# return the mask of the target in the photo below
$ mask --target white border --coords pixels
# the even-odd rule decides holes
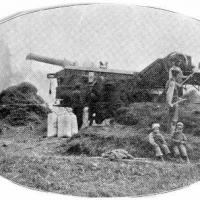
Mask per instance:
[[[195,18],[200,19],[200,12],[199,10],[200,6],[200,2],[197,0],[183,0],[185,1],[177,0],[117,0],[104,0],[94,1],[84,0],[86,1],[80,0],[35,0],[31,1],[27,0],[1,0],[0,13],[0,19],[2,19],[22,11],[32,10],[50,7],[59,6],[70,4],[79,3],[107,3],[132,4],[146,6],[155,7],[181,13],[188,16]],[[56,200],[69,199],[80,199],[80,198],[43,192],[33,191],[35,190],[30,190],[12,183],[4,178],[0,177],[0,198],[7,200],[15,199],[26,200],[51,200],[58,199]],[[175,200],[180,199],[185,200],[191,199],[195,200],[200,198],[200,182],[183,189],[177,190],[178,191],[147,197],[142,197],[139,199],[147,199],[145,198],[151,199],[158,200],[156,199],[165,200],[170,200],[168,199]],[[81,199],[86,199],[85,197]]]

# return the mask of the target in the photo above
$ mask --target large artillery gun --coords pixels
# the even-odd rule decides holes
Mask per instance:
[[[34,54],[27,55],[26,59],[59,66],[63,69],[55,73],[51,73],[47,75],[47,78],[52,79],[57,79],[56,98],[60,100],[60,106],[70,106],[72,93],[74,86],[78,83],[80,83],[83,103],[88,104],[88,95],[91,91],[95,91],[98,97],[98,101],[96,102],[99,119],[104,119],[113,116],[118,107],[124,106],[131,102],[138,101],[153,101],[154,97],[158,100],[158,96],[162,96],[166,83],[169,78],[169,71],[172,66],[174,61],[177,60],[182,61],[180,66],[184,75],[188,75],[192,73],[194,68],[191,61],[191,57],[177,52],[173,52],[163,58],[158,59],[141,71],[137,73],[128,71],[112,69],[103,69],[94,65],[88,66],[80,66],[77,62],[73,62],[65,59],[61,60],[42,56]],[[200,73],[195,73],[194,77],[190,79],[184,84],[196,85],[200,85]]]
[[[65,59],[61,60],[42,56],[34,54],[30,54],[25,58],[28,60],[32,60],[44,63],[55,65],[62,67],[62,70],[54,73],[47,74],[47,78],[52,79],[57,79],[56,95],[56,99],[60,100],[59,106],[67,107],[71,106],[71,98],[73,90],[75,85],[79,83],[81,86],[82,100],[84,105],[86,105],[90,102],[89,95],[92,92],[94,92],[98,98],[96,105],[96,111],[97,119],[99,119],[99,123],[106,118],[113,117],[115,112],[119,107],[127,105],[129,101],[127,93],[124,91],[127,91],[127,80],[131,80],[135,77],[135,73],[122,70],[108,69],[98,67],[94,66],[79,66],[77,62],[72,62]],[[131,89],[130,84],[128,89]]]

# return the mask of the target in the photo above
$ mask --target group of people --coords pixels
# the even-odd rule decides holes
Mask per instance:
[[[188,76],[184,76],[181,69],[181,64],[180,60],[174,60],[171,67],[168,72],[169,74],[169,79],[166,85],[166,102],[168,106],[169,110],[168,115],[168,132],[171,136],[172,146],[172,152],[177,159],[182,160],[182,159],[189,163],[189,158],[188,158],[186,145],[187,139],[184,134],[183,131],[184,126],[182,122],[178,122],[179,118],[179,103],[185,99],[182,98],[183,92],[183,85],[189,78],[193,76],[194,73]],[[149,143],[154,147],[156,157],[161,160],[167,159],[171,159],[171,152],[169,147],[164,137],[160,131],[160,125],[156,122],[152,127],[152,131],[149,136]],[[84,105],[82,103],[82,96],[80,88],[80,84],[77,84],[72,94],[72,105],[73,111],[77,118],[78,124],[78,128],[80,129],[82,125],[83,113],[83,109]],[[98,95],[94,92],[96,91],[91,90],[88,96],[90,97],[88,102],[89,108],[89,120],[91,125],[93,119],[93,115],[95,112],[95,104],[98,99]]]
[[[178,122],[176,125],[176,127],[171,137],[171,147],[172,151],[170,151],[170,148],[161,132],[160,131],[160,124],[156,123],[152,125],[152,131],[149,135],[149,141],[153,148],[157,159],[163,161],[166,159],[167,160],[171,160],[173,154],[176,160],[180,162],[184,161],[188,163],[190,162],[189,159],[187,152],[187,139],[183,131],[184,126],[182,122]]]
[[[179,159],[181,162],[183,158],[186,162],[190,162],[187,153],[187,139],[183,131],[184,126],[182,122],[178,122],[179,118],[179,103],[186,100],[182,98],[183,94],[183,84],[190,78],[194,75],[194,72],[192,73],[188,76],[184,76],[181,69],[181,61],[179,60],[175,60],[172,62],[172,66],[169,71],[169,79],[166,85],[166,102],[168,106],[168,133],[171,137],[172,153],[174,154],[175,158]],[[158,123],[152,125],[152,131],[149,136],[149,141],[150,143],[153,147],[157,158],[163,161],[165,157],[165,159],[170,159],[171,157],[171,152],[169,147],[164,137],[159,130],[160,126]]]
[[[77,83],[72,93],[71,100],[71,106],[75,115],[76,115],[78,124],[78,128],[79,130],[82,126],[83,122],[83,111],[85,106],[88,106],[89,108],[88,115],[89,125],[93,125],[92,124],[94,121],[96,113],[96,103],[98,100],[98,95],[95,90],[93,90],[92,88],[87,97],[87,105],[84,105],[83,98],[82,99],[83,94],[81,92],[81,85],[78,83]]]

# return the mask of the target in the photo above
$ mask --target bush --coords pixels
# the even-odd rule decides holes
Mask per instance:
[[[161,104],[145,103],[133,103],[129,108],[127,107],[123,107],[117,110],[115,118],[116,121],[121,124],[134,126],[136,125],[139,127],[151,127],[152,123],[153,123],[157,122],[161,124],[161,126],[165,131],[166,129],[166,124],[165,126],[167,115],[167,111],[166,106]]]
[[[168,108],[165,104],[151,103],[135,103],[131,105],[129,106],[131,107],[123,107],[117,110],[117,113],[115,117],[116,122],[121,123],[119,124],[126,125],[135,126],[139,128],[150,128],[153,123],[160,123],[161,127],[161,130],[165,132],[167,131],[168,112]],[[200,107],[199,110],[197,105],[189,104],[185,104],[187,105],[181,105],[179,109],[179,121],[183,122],[184,124],[184,131],[188,133],[195,134],[196,134],[196,130],[200,129]]]
[[[5,121],[13,126],[18,125],[25,125],[30,122],[37,123],[37,124],[41,122],[41,120],[47,119],[47,115],[49,111],[49,108],[43,106],[44,100],[38,95],[37,94],[37,88],[31,84],[25,82],[18,85],[10,87],[4,90],[0,93],[0,119]]]

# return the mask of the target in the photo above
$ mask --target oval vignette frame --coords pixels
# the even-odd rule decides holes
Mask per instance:
[[[121,172],[123,175],[116,178],[119,179],[122,178],[124,175],[125,179],[130,183],[129,176],[132,173],[134,174],[133,178],[136,179],[141,176],[147,176],[144,178],[147,182],[149,179],[147,177],[150,176],[151,178],[152,174],[159,176],[160,174],[157,174],[158,172],[154,171],[152,168],[155,168],[151,166],[157,166],[159,168],[160,166],[163,167],[163,163],[155,161],[153,155],[150,154],[148,151],[153,151],[148,149],[141,153],[140,151],[143,150],[139,146],[136,149],[132,150],[132,143],[128,144],[130,146],[127,148],[123,144],[116,145],[116,141],[119,139],[118,136],[114,136],[114,141],[110,141],[110,144],[116,145],[115,148],[118,148],[120,145],[135,157],[132,162],[126,160],[117,161],[117,163],[108,160],[108,159],[105,159],[105,163],[102,164],[102,160],[104,160],[103,158],[100,158],[102,152],[101,152],[101,148],[105,148],[105,150],[110,150],[108,146],[100,146],[100,148],[92,143],[90,144],[88,142],[82,144],[83,136],[80,136],[80,141],[78,141],[78,145],[81,143],[85,148],[90,150],[86,150],[90,152],[84,152],[84,149],[80,149],[80,153],[73,149],[78,146],[73,146],[73,144],[69,143],[70,149],[66,146],[64,146],[68,140],[63,138],[51,138],[44,139],[43,137],[46,132],[40,135],[36,135],[42,133],[40,131],[38,132],[35,129],[40,128],[43,129],[44,127],[40,127],[41,124],[44,126],[44,124],[40,123],[41,121],[38,122],[33,116],[33,121],[30,120],[27,124],[27,121],[25,120],[25,124],[23,124],[23,129],[20,123],[24,123],[24,122],[16,122],[20,124],[13,124],[13,118],[8,116],[5,117],[6,120],[3,119],[3,124],[1,124],[2,127],[2,136],[1,141],[2,145],[1,152],[6,155],[6,159],[3,160],[4,162],[1,169],[7,168],[8,172],[5,172],[5,174],[2,174],[3,176],[8,176],[7,178],[13,180],[15,183],[20,183],[18,180],[14,180],[13,177],[9,173],[12,174],[12,167],[15,166],[16,162],[14,159],[19,159],[20,151],[24,151],[22,154],[22,158],[21,157],[18,164],[19,170],[22,174],[22,177],[20,177],[22,179],[27,179],[33,182],[26,184],[22,186],[27,186],[33,189],[37,189],[51,192],[66,193],[71,195],[78,195],[78,196],[141,196],[142,195],[156,194],[157,193],[167,192],[167,190],[174,190],[175,188],[180,187],[176,185],[176,180],[173,180],[174,182],[171,182],[172,180],[169,180],[165,176],[163,176],[165,183],[163,183],[168,185],[163,186],[164,188],[156,188],[155,184],[154,186],[151,186],[151,191],[153,189],[160,189],[152,193],[148,193],[149,188],[145,188],[147,191],[142,191],[141,188],[128,188],[129,192],[125,192],[125,188],[122,187],[120,191],[117,190],[120,188],[116,187],[115,181],[112,182],[113,185],[109,187],[102,187],[106,183],[106,180],[100,183],[102,184],[101,186],[92,188],[93,185],[91,185],[91,190],[90,189],[88,191],[82,191],[82,192],[74,191],[71,193],[67,191],[73,190],[73,187],[84,188],[84,184],[80,183],[80,185],[73,186],[74,183],[69,183],[67,187],[63,186],[68,183],[66,182],[68,179],[65,180],[62,184],[59,185],[56,179],[56,177],[51,177],[51,174],[49,170],[56,171],[54,169],[47,169],[52,167],[55,167],[62,174],[64,169],[61,169],[59,167],[62,164],[64,164],[67,161],[70,161],[71,164],[71,169],[74,169],[76,172],[75,174],[81,173],[81,176],[85,173],[85,171],[101,171],[103,169],[105,170],[109,165],[115,168],[115,170],[123,170]],[[110,85],[110,80],[113,76],[121,79],[124,76],[130,78],[129,76],[133,76],[132,69],[130,65],[132,61],[130,58],[132,52],[131,52],[125,48],[124,50],[123,45],[121,47],[119,43],[119,46],[116,45],[119,41],[117,40],[120,34],[125,33],[114,29],[113,33],[118,33],[118,37],[114,39],[111,37],[115,35],[111,35],[109,39],[114,40],[110,42],[113,44],[110,46],[110,48],[106,49],[105,53],[101,54],[102,57],[105,59],[110,59],[110,62],[108,64],[112,63],[112,66],[117,65],[117,62],[113,60],[124,56],[124,52],[128,54],[128,56],[125,58],[119,59],[119,62],[121,65],[123,62],[126,61],[126,65],[129,66],[128,68],[132,70],[125,71],[123,68],[120,68],[119,65],[114,69],[106,65],[107,60],[102,62],[102,64],[100,62],[98,67],[101,69],[99,73],[99,70],[90,67],[96,67],[95,64],[89,60],[84,61],[83,58],[88,56],[92,57],[94,56],[95,60],[97,61],[99,57],[96,57],[92,54],[92,56],[89,54],[89,51],[84,52],[84,54],[80,56],[81,53],[77,51],[76,47],[73,47],[73,38],[72,41],[65,41],[72,45],[72,50],[74,48],[75,53],[70,54],[70,57],[77,56],[81,60],[82,64],[79,64],[80,61],[77,60],[71,62],[70,59],[68,64],[68,59],[60,59],[59,55],[61,51],[56,53],[57,56],[54,57],[54,54],[51,54],[53,52],[54,53],[56,46],[53,47],[55,48],[52,52],[49,50],[47,54],[53,56],[42,56],[40,54],[34,54],[33,52],[35,48],[36,50],[42,46],[38,46],[34,44],[34,36],[39,41],[36,35],[33,35],[33,38],[29,39],[26,41],[24,40],[28,44],[31,45],[27,48],[22,45],[21,47],[25,49],[22,55],[24,55],[24,52],[28,52],[25,54],[25,57],[22,59],[29,58],[25,62],[25,64],[22,61],[19,61],[19,56],[14,55],[20,51],[13,45],[13,43],[9,41],[9,37],[12,37],[4,33],[3,35],[4,37],[3,41],[1,41],[1,44],[4,44],[0,46],[4,46],[2,51],[2,58],[7,58],[3,61],[3,64],[7,62],[10,63],[8,65],[11,73],[9,75],[11,75],[11,80],[5,83],[6,86],[17,85],[17,88],[14,89],[20,90],[28,87],[28,89],[32,88],[33,91],[30,92],[34,92],[35,88],[34,87],[36,85],[37,90],[39,88],[38,92],[43,97],[45,102],[47,102],[48,97],[47,94],[43,94],[44,91],[40,91],[41,88],[40,80],[43,84],[47,85],[46,81],[42,82],[42,78],[44,78],[44,75],[41,75],[41,77],[36,73],[41,72],[40,69],[34,69],[33,71],[30,70],[35,64],[33,64],[33,59],[40,62],[54,64],[58,66],[69,68],[73,68],[69,70],[74,70],[77,71],[78,68],[82,65],[84,70],[81,71],[87,72],[94,71],[96,74],[106,74],[105,77],[107,77]],[[192,159],[192,164],[188,164],[189,165],[181,164],[178,164],[176,162],[170,160],[169,163],[165,163],[164,166],[166,166],[166,171],[164,169],[161,174],[170,173],[168,175],[172,173],[173,174],[173,170],[183,170],[184,173],[190,172],[193,173],[191,175],[192,177],[190,181],[192,182],[189,184],[198,181],[198,163],[197,160],[193,161],[194,158],[198,157],[198,152],[192,152],[192,148],[196,150],[195,148],[198,148],[198,145],[195,143],[195,141],[192,141],[198,138],[198,129],[195,130],[191,129],[188,129],[193,135],[186,135],[189,136],[189,139],[192,140],[191,144],[188,151],[191,151],[189,155],[190,157],[194,156]],[[124,8],[125,11],[133,8],[139,9],[152,9],[163,12],[171,12],[171,11],[166,11],[167,10],[157,9],[152,7],[116,5],[115,4],[85,4],[83,5],[78,4],[77,5],[61,6],[55,8],[45,8],[37,10],[24,12],[18,14],[12,17],[4,19],[3,22],[0,23],[9,23],[10,20],[12,24],[12,21],[16,20],[19,26],[20,22],[19,18],[24,17],[24,19],[28,14],[33,15],[39,12],[48,12],[49,10],[50,12],[56,9],[64,9],[72,6],[72,8],[77,6],[97,6],[98,7],[101,6],[105,8],[105,10],[108,8],[112,10],[111,6],[120,10],[120,7]],[[145,68],[145,64],[147,66],[151,63],[147,63],[149,58],[155,58],[153,56],[158,56],[156,58],[160,58],[166,61],[166,59],[169,59],[169,62],[172,62],[172,58],[169,56],[171,52],[176,52],[176,56],[178,56],[182,60],[183,64],[189,65],[191,58],[187,57],[188,52],[194,53],[187,49],[187,53],[182,53],[182,51],[179,51],[189,46],[190,44],[196,40],[191,39],[191,41],[187,41],[188,44],[181,46],[182,44],[181,41],[188,39],[187,37],[177,42],[180,42],[181,49],[178,45],[173,46],[172,50],[165,54],[164,50],[158,51],[156,48],[153,51],[158,54],[149,55],[145,59],[147,59],[146,63],[141,63],[142,57],[139,56],[141,54],[141,50],[143,46],[139,48],[139,52],[137,55],[139,59],[138,63],[134,63],[134,65],[142,65],[144,66],[144,68],[141,67],[141,70],[138,70],[139,72]],[[102,141],[105,138],[101,134],[106,134],[104,129],[107,129],[108,133],[111,132],[111,135],[113,130],[117,132],[122,130],[118,127],[119,122],[124,125],[129,125],[127,123],[133,123],[131,124],[132,129],[128,130],[128,132],[135,131],[134,128],[135,125],[144,126],[145,122],[143,124],[139,124],[139,122],[136,123],[134,120],[130,122],[125,120],[120,119],[115,116],[114,121],[114,127],[110,123],[113,119],[113,116],[111,121],[106,121],[104,125],[99,127],[90,127],[88,128],[90,132],[94,132],[95,134],[100,135],[98,139],[99,141],[95,141],[97,143]],[[41,156],[39,155],[35,157],[31,155],[32,152],[28,152],[25,153],[26,149],[32,149],[35,154],[35,152],[41,153],[39,149],[35,149],[35,152],[34,152],[34,148],[38,145],[44,150],[48,146],[48,142],[53,143],[53,149],[58,147],[59,151],[49,152],[44,152],[44,155]],[[20,103],[15,103],[15,105],[9,105],[10,100],[9,98],[2,100],[4,102],[0,104],[3,104],[3,109],[9,109],[9,106],[16,106],[16,112],[19,112],[19,106],[25,106],[26,103],[28,107],[36,105],[30,105],[30,102],[27,103],[22,102],[21,100],[17,99],[16,102],[19,100]],[[195,113],[198,115],[197,102],[189,102],[187,105],[183,105],[185,110],[189,109],[192,112],[191,115]],[[135,103],[131,109],[137,109],[137,107],[140,103],[143,109],[153,109],[151,108],[151,103],[145,103],[145,105],[141,103],[141,100],[129,100]],[[176,19],[179,23],[181,22],[187,24],[187,18],[189,22],[191,18],[180,15],[172,12],[171,15],[175,14],[177,18]],[[112,13],[111,15],[115,14],[115,18],[119,14],[122,15],[120,18],[122,21],[130,18],[126,14],[123,16],[123,12],[121,14],[119,10],[117,13]],[[106,40],[108,38],[100,37],[100,41],[96,42],[102,49],[103,45],[101,46],[100,42],[105,41],[108,42],[108,46],[110,45],[109,40]],[[15,59],[17,62],[16,66],[18,67],[18,70],[13,73],[12,61]],[[16,140],[14,143],[10,142],[9,140],[7,141],[7,137],[5,133],[9,134]],[[96,34],[98,35],[95,37],[102,36],[100,31],[105,31],[108,36],[106,30],[99,29],[98,28],[102,28],[103,26],[98,27]],[[10,151],[12,154],[13,149],[17,149],[16,152],[18,152],[16,155],[9,155],[9,153],[6,152],[3,149],[7,148],[8,152]],[[27,82],[27,80],[32,80],[29,82],[34,85],[19,85],[21,80],[24,82]],[[170,41],[169,37],[165,44],[160,46],[168,47],[169,43],[174,43],[174,40]],[[181,119],[186,120],[186,124],[189,123],[190,126],[190,122],[187,121],[188,117],[187,115],[181,116]],[[87,155],[82,158],[79,155],[72,158],[72,155],[76,155],[77,153]],[[130,41],[134,39],[132,37],[131,40],[129,40],[130,38],[126,39],[125,42],[122,40],[125,44],[128,45]],[[22,70],[25,70],[25,74],[20,75],[20,66],[22,64]],[[111,26],[111,31],[114,26],[112,27],[113,24],[116,25],[117,23],[115,21],[110,24],[107,24],[108,27]],[[26,37],[32,34],[34,30],[24,33]],[[116,52],[123,49],[120,55],[120,52],[117,54],[119,57],[116,57],[112,55],[115,54]],[[42,100],[39,100],[36,103],[39,104],[36,106],[38,109],[39,105],[43,104]],[[142,39],[140,38],[138,43],[134,41],[134,44],[140,46],[139,43],[142,42]],[[89,49],[91,51],[91,49],[98,53],[101,52],[93,47]],[[55,178],[54,182],[48,181],[45,182],[47,176],[50,180]],[[83,46],[87,45],[84,42],[80,40],[81,37],[75,41],[75,43],[79,41],[83,42]],[[170,143],[170,138],[169,135],[165,135],[166,133],[163,134],[166,136],[168,142]],[[35,143],[36,146],[28,146],[29,142]],[[38,183],[34,182],[36,178],[42,179]],[[55,69],[52,65],[51,67],[53,71],[61,71],[61,70],[57,70],[58,68]],[[158,108],[156,106],[155,109],[158,109],[160,113],[161,111],[164,112],[163,110],[159,110],[161,109],[158,104]],[[150,123],[156,122],[160,120],[157,120],[157,116],[154,116],[156,118]],[[22,166],[26,166],[28,164],[27,172],[26,169],[24,171]],[[165,131],[166,128],[164,124],[163,127],[161,126],[162,131]],[[112,177],[116,176],[113,174],[114,172],[110,172],[111,174],[107,174]],[[130,30],[127,29],[128,35],[131,35],[131,27]],[[152,170],[152,174],[149,175],[146,171]],[[198,25],[194,25],[192,27],[195,27],[195,30],[198,30]],[[124,173],[128,167],[128,173],[130,173],[129,175]],[[188,106],[188,104],[195,104],[195,107],[191,107],[191,105]],[[146,131],[152,126],[149,125],[146,127]],[[91,37],[89,36],[85,38],[85,42]],[[15,94],[16,91],[12,91],[13,88],[11,90],[11,94]],[[117,49],[116,51],[113,51],[112,48],[113,46]],[[141,117],[141,113],[139,112],[143,110],[138,111],[139,116],[136,117]],[[169,163],[172,165],[173,170],[170,169]],[[33,23],[33,21],[29,21],[29,26],[32,26],[30,24]],[[159,36],[162,39],[165,37],[161,34]],[[7,42],[4,41],[5,38],[8,38],[8,45]],[[145,145],[147,144],[140,138],[139,141],[144,142]],[[147,71],[148,74],[152,75],[151,73],[155,73]],[[53,101],[48,102],[48,104],[53,104]],[[128,136],[125,136],[125,139],[130,140],[130,138],[127,138]],[[48,50],[48,47],[44,47],[44,50]],[[158,113],[153,113],[153,110],[149,111],[156,115]],[[27,138],[26,134],[29,134],[30,138]],[[93,144],[96,149],[92,150]],[[141,95],[137,93],[136,98]],[[151,113],[149,114],[150,116],[145,116],[145,117],[153,117],[151,116]],[[61,47],[62,50],[65,50],[65,47]],[[52,30],[52,32],[55,31],[54,34],[56,34],[56,30]],[[110,77],[107,74],[110,73],[112,75]],[[140,169],[140,166],[144,167],[144,169]],[[54,83],[50,82],[51,87]],[[12,52],[14,56],[14,59],[12,58]],[[53,74],[46,70],[50,74],[49,76]],[[160,83],[159,80],[156,80],[158,82],[155,84]],[[195,127],[198,128],[198,125],[195,124]],[[53,161],[57,162],[55,166]],[[181,32],[181,28],[177,30]],[[125,40],[126,36],[122,36]],[[193,63],[191,62],[190,65],[193,66]],[[137,153],[134,153],[134,151],[139,151]],[[156,69],[161,69],[158,66]],[[9,79],[9,76],[4,79]],[[189,97],[194,94],[189,94]],[[194,72],[198,74],[197,70]],[[124,92],[124,88],[122,89],[122,92]],[[103,174],[101,178],[104,179]],[[163,181],[160,180],[159,184]],[[145,34],[142,35],[145,38]],[[52,35],[48,35],[54,38]],[[197,56],[197,52],[194,57]],[[107,56],[103,55],[107,53]],[[39,119],[39,120],[45,120],[45,119]],[[16,126],[19,130],[16,130]],[[63,155],[63,149],[65,154]],[[93,157],[87,157],[89,155]],[[65,166],[67,169],[69,166]],[[18,173],[14,169],[15,173]],[[17,176],[13,176],[16,179]],[[147,38],[148,42],[150,39]],[[90,74],[91,78],[93,75]],[[125,94],[122,95],[124,98]],[[82,19],[84,23],[84,18]],[[17,29],[17,24],[15,28]],[[146,29],[149,30],[147,26]],[[11,41],[15,39],[12,38]],[[152,60],[152,62],[157,59]],[[120,84],[125,84],[124,82]],[[71,107],[68,105],[66,107]],[[131,128],[127,126],[126,128]],[[81,23],[78,25],[81,26]],[[111,51],[111,54],[108,53]],[[8,53],[11,52],[11,55]],[[191,83],[194,85],[194,82]],[[1,90],[6,88],[4,87]],[[123,110],[124,113],[126,110]],[[73,140],[73,137],[70,140]],[[54,153],[57,154],[54,156]],[[82,173],[79,171],[82,170]],[[41,15],[41,19],[43,16]],[[112,21],[112,17],[110,19]],[[155,31],[150,29],[151,31]],[[12,48],[16,48],[13,50]],[[125,85],[125,89],[127,85]],[[47,90],[47,86],[45,88]],[[41,98],[37,96],[37,98]],[[16,135],[12,135],[17,133]],[[147,155],[147,159],[145,155]],[[31,163],[27,163],[27,161]],[[47,175],[45,176],[45,172]],[[87,180],[88,177],[85,178]],[[142,181],[142,179],[138,181]],[[39,184],[39,188],[37,188]],[[33,134],[34,136],[30,135]],[[74,136],[75,139],[77,138]],[[121,26],[123,23],[121,23]],[[81,32],[82,30],[79,30]],[[145,49],[148,52],[147,49]],[[130,61],[127,61],[130,59]],[[158,64],[161,64],[158,62]],[[39,66],[39,68],[42,66]],[[80,74],[77,74],[79,76]],[[158,84],[160,88],[160,85]],[[155,85],[152,86],[155,87]],[[20,121],[19,119],[16,119]],[[22,121],[25,119],[22,119]],[[15,127],[15,129],[12,128]],[[31,141],[28,140],[31,139]],[[22,143],[24,143],[23,146]],[[22,145],[21,148],[20,145]],[[61,154],[58,156],[58,154]],[[9,169],[9,166],[11,169]],[[11,172],[8,171],[11,170]],[[44,175],[44,177],[41,176]],[[183,185],[180,186],[183,187]]]

